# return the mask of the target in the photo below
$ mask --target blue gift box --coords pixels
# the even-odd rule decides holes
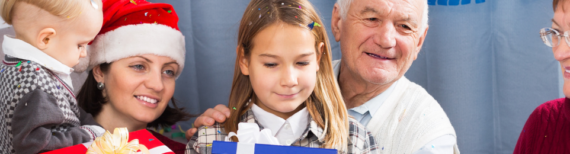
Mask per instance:
[[[255,154],[266,154],[270,153],[273,154],[337,154],[337,150],[335,149],[310,148],[306,147],[290,146],[271,145],[263,144],[255,144],[254,148]],[[236,154],[238,146],[238,142],[230,142],[218,141],[214,141],[212,147],[212,154]]]

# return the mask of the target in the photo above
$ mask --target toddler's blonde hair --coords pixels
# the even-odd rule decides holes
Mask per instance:
[[[0,5],[1,12],[1,16],[6,23],[12,25],[13,11],[17,3],[22,2],[30,4],[38,7],[56,16],[66,18],[72,18],[77,16],[81,13],[82,9],[82,1],[88,2],[90,0],[1,0]]]

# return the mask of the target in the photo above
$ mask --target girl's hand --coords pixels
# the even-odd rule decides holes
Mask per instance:
[[[219,123],[223,123],[230,115],[230,109],[226,106],[222,104],[218,104],[220,105],[215,106],[215,108],[211,108],[207,109],[204,113],[197,118],[194,123],[194,127],[186,131],[186,137],[189,141],[195,132],[196,133],[198,127],[205,126],[211,126],[213,125],[215,121]]]

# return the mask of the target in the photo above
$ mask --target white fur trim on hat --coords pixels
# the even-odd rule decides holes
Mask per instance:
[[[180,65],[178,72],[180,73],[184,66],[185,56],[185,39],[181,32],[168,26],[157,24],[138,24],[136,25],[127,25],[97,36],[93,42],[89,47],[88,54],[89,63],[88,70],[92,69],[93,67],[102,63],[110,63],[117,60],[133,56],[148,54],[152,54],[169,57],[175,60]],[[85,63],[84,61],[80,61],[79,67]]]

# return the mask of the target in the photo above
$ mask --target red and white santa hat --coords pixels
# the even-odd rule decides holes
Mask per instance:
[[[185,40],[183,34],[180,32],[177,24],[179,19],[171,4],[162,3],[151,3],[144,0],[103,0],[103,9],[104,19],[102,29],[88,48],[88,56],[80,61],[80,63],[75,67],[76,71],[82,72],[95,66],[102,63],[110,63],[120,59],[138,55],[152,54],[169,57],[175,60],[180,65],[178,73],[183,69],[185,58]]]

